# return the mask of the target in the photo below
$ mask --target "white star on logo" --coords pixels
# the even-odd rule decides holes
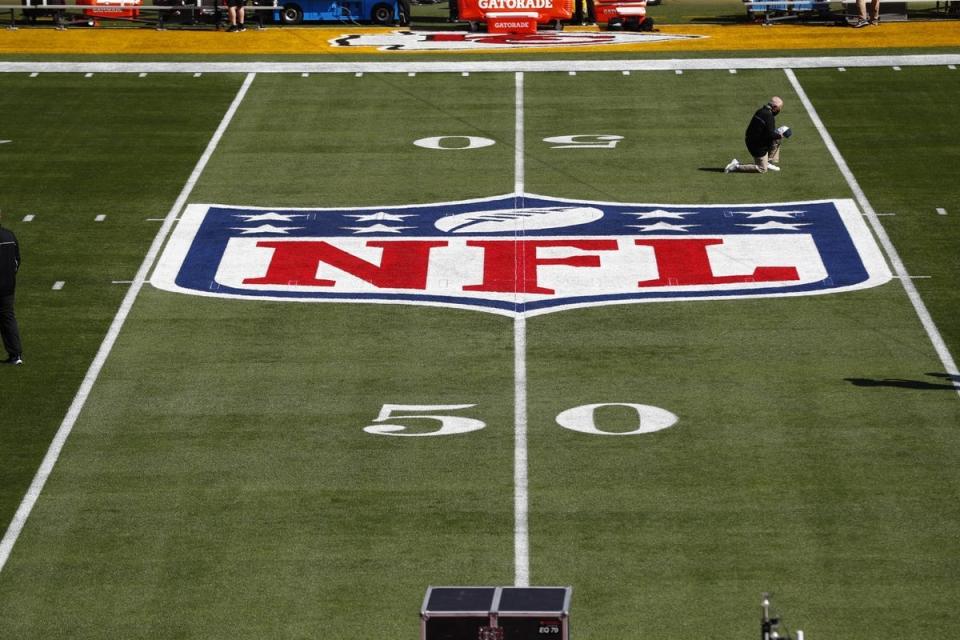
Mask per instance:
[[[292,230],[302,229],[305,227],[278,227],[268,224],[264,224],[257,227],[246,228],[240,227],[234,227],[230,229],[241,231],[244,235],[256,233],[276,233],[285,234]]]
[[[794,215],[802,214],[806,212],[802,210],[784,211],[769,209],[770,208],[759,211],[734,211],[733,213],[741,214],[746,216],[750,219],[765,217],[775,217],[792,219]]]
[[[294,217],[304,217],[305,214],[279,214],[275,212],[269,212],[262,214],[254,214],[248,215],[240,214],[236,214],[236,217],[244,218],[246,222],[276,221],[291,222]]]
[[[669,211],[661,209],[657,209],[649,212],[622,212],[627,215],[637,216],[638,219],[668,218],[673,219],[684,220],[683,216],[696,214],[698,212],[681,212]]]
[[[416,214],[390,214],[382,211],[374,214],[362,215],[348,215],[347,217],[355,218],[359,222],[382,222],[386,221],[397,222],[403,222],[404,218],[411,217],[416,217]]]
[[[637,228],[644,232],[655,231],[686,231],[687,228],[699,226],[701,225],[681,225],[664,222],[660,222],[650,225],[625,225],[628,227]]]
[[[755,231],[780,230],[785,230],[796,231],[803,226],[810,226],[810,223],[801,223],[787,224],[774,221],[770,221],[760,224],[738,224],[737,226],[751,227]]]
[[[382,224],[376,224],[369,227],[343,227],[341,228],[353,231],[356,233],[401,233],[402,230],[416,228],[414,227],[393,227]]]

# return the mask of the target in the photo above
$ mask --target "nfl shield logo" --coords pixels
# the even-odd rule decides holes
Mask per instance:
[[[876,286],[891,279],[890,271],[854,203],[849,200],[740,205],[697,205],[634,204],[571,200],[526,194],[438,204],[352,208],[273,209],[191,204],[176,227],[151,281],[160,289],[201,295],[276,300],[397,303],[463,307],[510,315],[534,315],[573,307],[653,301],[817,294]]]

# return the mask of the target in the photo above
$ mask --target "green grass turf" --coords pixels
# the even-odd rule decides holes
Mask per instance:
[[[848,70],[843,76],[843,91],[835,90],[838,80],[834,70],[802,71],[797,75],[813,98],[828,128],[877,212],[897,214],[881,218],[910,274],[923,277],[914,281],[954,356],[960,351],[960,324],[955,319],[960,303],[960,291],[949,283],[960,271],[960,227],[955,214],[960,205],[960,184],[955,178],[960,157],[949,113],[960,96],[960,80],[954,71],[945,67],[916,69],[909,73],[898,72],[889,68]],[[879,86],[885,94],[905,96],[903,100],[875,99]],[[947,215],[938,215],[937,208],[946,209]]]
[[[134,310],[51,481],[0,579],[0,637],[413,637],[422,592],[428,584],[512,583],[513,325],[509,319],[481,313],[397,306],[271,303],[201,299],[146,288]],[[574,585],[574,631],[577,638],[682,637],[700,633],[732,638],[755,632],[757,598],[763,590],[776,590],[789,618],[814,637],[925,638],[950,625],[955,597],[959,404],[949,389],[851,385],[848,379],[931,381],[940,364],[898,282],[866,291],[791,299],[628,305],[549,314],[528,320],[532,581]],[[782,72],[525,75],[527,190],[548,195],[645,202],[751,202],[851,196]],[[405,204],[512,192],[513,75],[259,77],[190,201],[296,205]],[[800,77],[855,171],[868,166],[877,146],[857,137],[872,124],[915,141],[930,119],[881,120],[876,87],[889,85],[877,69],[862,76],[810,71]],[[716,170],[740,150],[745,119],[773,91],[788,100],[782,117],[797,133],[784,149],[783,174],[727,176]],[[477,405],[457,413],[486,421],[484,431],[446,438],[387,438],[362,433],[384,403]],[[650,404],[677,413],[679,424],[643,437],[587,436],[557,427],[556,414],[573,406],[619,402]],[[947,71],[907,69],[884,99],[895,114],[903,90],[923,97],[913,108],[930,117],[954,90]],[[955,273],[949,256],[933,256],[956,217],[932,215],[948,228],[932,240],[924,222],[889,227],[907,262]],[[615,150],[548,150],[544,136],[618,133],[626,138]],[[482,135],[497,144],[475,151],[428,151],[410,143],[428,135]],[[862,182],[879,211],[888,205],[896,166],[888,159]],[[197,134],[197,154],[239,82],[226,80]],[[925,193],[952,198],[948,165],[936,165]],[[608,407],[596,416],[606,431],[629,429],[631,415]],[[924,286],[949,311],[951,279],[934,278]],[[18,392],[25,408],[43,398],[39,389]],[[53,319],[34,315],[32,325],[54,334]],[[150,232],[140,239],[118,234],[118,244],[146,246]],[[949,154],[949,136],[934,147]]]
[[[17,309],[28,367],[0,372],[3,417],[0,432],[0,520],[8,522],[78,387],[127,288],[111,281],[132,279],[160,224],[145,219],[165,217],[240,83],[236,76],[210,77],[200,84],[188,75],[152,75],[149,81],[133,75],[96,76],[44,74],[40,77],[0,75],[1,138],[13,141],[0,147],[0,177],[4,225],[15,230],[22,247],[23,266],[18,282]],[[55,281],[66,282],[61,292],[50,291]],[[37,216],[32,223],[21,222],[27,213]],[[100,213],[108,215],[104,223],[93,222]],[[191,97],[188,105],[181,100],[186,92]]]

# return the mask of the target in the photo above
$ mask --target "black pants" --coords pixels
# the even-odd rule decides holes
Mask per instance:
[[[594,0],[575,0],[575,9],[572,21],[575,24],[586,22],[593,23],[595,22]]]
[[[22,347],[17,323],[14,311],[14,294],[0,295],[0,337],[9,355],[14,356],[18,356],[22,355]]]

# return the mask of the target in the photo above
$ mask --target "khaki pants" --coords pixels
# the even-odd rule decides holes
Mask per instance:
[[[739,172],[760,173],[767,173],[769,163],[779,164],[780,147],[781,145],[780,140],[774,141],[771,149],[768,153],[758,157],[754,157],[754,164],[741,164],[736,167],[735,171]]]
[[[871,0],[871,11],[872,15],[868,16],[866,4],[868,0],[857,0],[857,4],[860,16],[864,20],[871,18],[875,20],[879,18],[880,0]]]

